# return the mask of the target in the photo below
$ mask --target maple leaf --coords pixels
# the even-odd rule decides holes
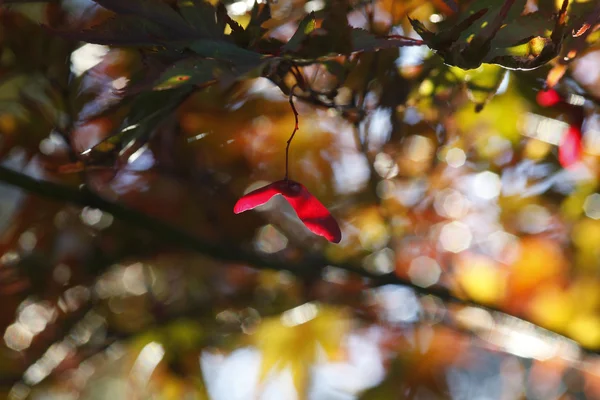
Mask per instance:
[[[310,231],[334,243],[339,243],[342,237],[340,228],[338,224],[326,207],[301,184],[290,179],[277,181],[247,194],[238,200],[234,207],[234,213],[238,214],[245,211],[253,209],[268,202],[274,195],[282,195],[290,204],[299,218]]]
[[[262,361],[260,375],[260,380],[263,381],[271,370],[275,369],[280,371],[289,368],[296,388],[300,394],[299,398],[304,398],[303,393],[308,381],[310,368],[317,361],[318,349],[322,349],[329,360],[339,358],[342,339],[349,328],[349,321],[346,314],[343,310],[327,306],[306,303],[284,313],[279,317],[273,317],[263,320],[253,337],[256,345],[262,354]]]

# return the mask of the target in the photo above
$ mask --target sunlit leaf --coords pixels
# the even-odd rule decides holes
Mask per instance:
[[[489,153],[487,145],[487,141],[490,136],[497,135],[512,142],[518,142],[521,138],[521,133],[519,124],[522,113],[527,110],[528,104],[520,97],[512,91],[509,90],[500,96],[494,97],[481,112],[477,113],[472,104],[464,108],[457,113],[457,118],[461,119],[461,125],[465,132],[471,132],[474,136],[474,143],[479,148],[482,153]],[[493,156],[493,152],[489,154]]]
[[[155,90],[171,89],[183,85],[198,85],[206,83],[215,79],[218,75],[219,69],[219,61],[195,57],[191,57],[177,62],[167,69],[163,73],[154,86]]]
[[[318,360],[318,349],[322,348],[329,359],[339,359],[341,354],[341,347],[342,341],[349,328],[349,321],[344,311],[326,306],[322,306],[311,303],[306,303],[279,316],[266,319],[261,322],[253,336],[253,340],[262,354],[262,362],[260,376],[261,381],[265,380],[270,372],[274,370],[279,371],[287,369],[291,371],[293,380],[297,390],[303,394],[307,389],[310,370]]]
[[[547,328],[561,331],[569,323],[574,311],[576,310],[576,305],[567,291],[563,290],[559,287],[553,285],[551,286],[545,286],[540,289],[531,300],[528,312],[531,317],[536,322]]]
[[[583,345],[592,348],[596,348],[600,347],[600,316],[591,313],[589,314],[583,314],[576,317],[568,324],[568,335],[575,339]]]
[[[523,295],[534,289],[543,282],[549,282],[555,280],[560,280],[566,266],[566,262],[565,257],[560,247],[554,242],[548,239],[540,237],[523,238],[520,242],[516,256],[516,260],[511,264],[509,280],[510,291],[516,295]]]
[[[483,65],[476,69],[465,71],[463,79],[466,83],[470,100],[475,104],[475,108],[477,112],[480,112],[489,101],[494,97],[498,90],[506,75],[507,71],[499,66],[493,65]]]
[[[484,304],[499,304],[506,294],[506,274],[501,270],[500,266],[491,259],[484,256],[479,256],[471,254],[466,254],[459,257],[456,271],[458,287],[456,291],[463,292],[471,299]]]

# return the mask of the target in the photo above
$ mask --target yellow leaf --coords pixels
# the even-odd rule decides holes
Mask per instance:
[[[549,143],[536,139],[528,140],[525,146],[524,153],[527,158],[534,160],[540,160],[547,156],[547,155],[551,150],[553,146]]]
[[[570,319],[575,308],[575,304],[572,297],[568,292],[562,289],[557,285],[551,285],[540,289],[532,300],[529,309],[532,320],[550,329],[561,331],[566,326]]]
[[[456,120],[460,121],[461,129],[465,135],[465,139],[471,140],[475,140],[475,144],[478,151],[483,157],[489,158],[497,156],[496,152],[503,151],[503,147],[491,146],[489,142],[490,138],[496,136],[507,140],[513,143],[517,143],[522,139],[520,127],[520,122],[521,118],[528,110],[528,106],[518,94],[509,88],[506,93],[494,97],[481,112],[477,113],[471,103],[467,104],[460,110],[456,114]]]
[[[573,303],[577,305],[577,311],[580,313],[592,313],[596,311],[600,305],[600,292],[598,289],[598,280],[597,282],[595,274],[583,275],[583,274],[577,277],[570,287],[569,292],[573,300]]]
[[[339,356],[342,339],[349,327],[349,321],[345,312],[339,309],[313,303],[307,303],[287,311],[280,316],[266,319],[261,323],[254,335],[254,342],[262,354],[262,362],[260,374],[260,381],[264,380],[270,371],[274,369],[278,371],[289,369],[296,387],[302,399],[311,366],[317,361],[318,349],[323,349],[328,358],[335,358]]]
[[[591,348],[600,348],[600,316],[589,314],[584,314],[575,318],[570,324],[568,328],[568,333],[572,338],[580,343],[584,346]]]
[[[456,273],[459,286],[467,295],[471,299],[484,304],[497,304],[502,300],[505,294],[506,282],[506,277],[493,260],[484,256],[471,254],[467,254],[462,256],[458,259]]]
[[[533,289],[543,283],[553,280],[560,279],[565,268],[566,260],[560,246],[553,241],[547,238],[537,237],[531,237],[522,239],[519,246],[519,253],[517,258],[511,266],[511,278],[510,276],[511,289],[516,293],[524,293]]]
[[[195,321],[191,320],[181,319],[173,322],[163,329],[167,342],[175,347],[182,352],[193,350],[198,348],[204,336],[202,325]]]
[[[597,254],[598,246],[598,241],[600,241],[600,221],[589,219],[582,219],[573,227],[572,234],[572,239],[577,248],[582,251]],[[579,203],[583,206],[583,200]],[[584,200],[584,196],[579,199]]]

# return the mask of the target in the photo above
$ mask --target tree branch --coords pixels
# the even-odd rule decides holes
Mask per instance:
[[[388,285],[400,285],[408,287],[422,295],[433,295],[444,301],[461,305],[478,307],[492,312],[496,312],[522,319],[537,326],[535,323],[519,316],[515,316],[495,307],[483,305],[471,300],[460,298],[454,295],[447,289],[439,286],[424,288],[416,285],[408,280],[400,278],[393,273],[378,275],[350,263],[334,263],[321,256],[310,255],[299,261],[292,263],[282,257],[262,256],[242,248],[233,248],[229,245],[210,243],[167,223],[125,206],[105,199],[86,188],[77,189],[49,181],[41,181],[22,173],[0,165],[0,181],[39,196],[58,201],[96,208],[109,213],[114,217],[139,228],[148,230],[161,239],[178,247],[229,263],[248,264],[255,268],[290,272],[299,277],[312,276],[326,266],[331,266],[368,279],[373,287]],[[599,353],[597,350],[578,345],[589,353]],[[557,335],[562,336],[559,332],[547,330]]]

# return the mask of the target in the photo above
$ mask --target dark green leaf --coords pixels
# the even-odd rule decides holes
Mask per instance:
[[[483,9],[489,10],[475,23],[470,26],[461,33],[459,40],[466,42],[471,35],[475,35],[483,29],[493,23],[493,22],[500,12],[506,0],[476,0],[461,14],[461,20],[464,16],[474,14]],[[510,24],[521,15],[527,1],[525,0],[516,0],[510,9],[504,21],[504,24]]]
[[[438,33],[434,33],[428,30],[420,21],[414,20],[409,18],[409,21],[413,27],[413,28],[422,38],[429,47],[439,52],[445,58],[447,57],[451,46],[457,42],[463,32],[474,24],[487,13],[488,9],[484,8],[465,17],[458,23],[451,26],[443,30]]]
[[[178,5],[180,13],[186,21],[198,35],[198,37],[209,39],[216,39],[223,38],[225,26],[224,22],[218,20],[216,13],[216,8],[211,4],[201,0],[178,0]]]
[[[380,39],[376,38],[373,34],[365,30],[356,28],[351,31],[351,33],[353,48],[354,51],[375,50],[380,46],[385,45],[387,41],[384,39]]]
[[[157,23],[171,28],[177,31],[185,30],[186,26],[182,17],[172,8],[166,3],[160,0],[95,0],[96,3],[110,10],[122,15],[131,15],[144,18]]]
[[[251,12],[251,16],[250,21],[247,27],[250,30],[256,28],[260,28],[264,22],[268,21],[271,17],[270,4],[268,2],[261,4],[255,2]]]
[[[554,22],[552,19],[546,17],[541,14],[536,12],[517,17],[511,25],[506,25],[499,30],[492,42],[494,47],[500,47],[498,48],[513,46],[525,40],[526,41],[535,36],[544,36],[545,32],[553,28]]]
[[[218,41],[201,39],[193,42],[189,47],[192,50],[199,55],[203,57],[211,58],[228,61],[235,65],[259,65],[263,57],[261,54],[253,51],[242,48],[230,42],[224,41]]]
[[[80,30],[59,30],[49,27],[45,27],[50,31],[66,38],[104,45],[133,46],[151,46],[159,44],[174,38],[173,32],[153,22],[134,16],[116,16],[88,29]]]
[[[331,1],[331,3],[324,19],[320,27],[326,32],[326,36],[323,38],[327,41],[329,49],[329,53],[346,54],[350,54],[352,51],[352,43],[348,39],[352,34],[352,28],[348,25],[347,14],[348,11],[346,2],[337,0]]]
[[[270,7],[269,3],[261,4],[255,2],[251,12],[250,21],[244,30],[241,26],[229,18],[229,24],[232,30],[232,37],[234,37],[236,42],[244,47],[255,47],[267,30],[261,26],[262,24],[271,18]],[[224,12],[226,12],[223,7]]]

